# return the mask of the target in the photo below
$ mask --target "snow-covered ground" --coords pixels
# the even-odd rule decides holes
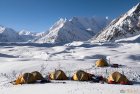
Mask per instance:
[[[66,44],[62,46],[61,45],[37,44],[18,44],[14,43],[10,44],[6,43],[0,43],[0,94],[27,94],[31,93],[38,94],[38,93],[43,94],[49,93],[50,94],[55,94],[53,93],[62,94],[95,94],[93,93],[100,94],[135,94],[140,94],[140,43],[122,43],[112,44],[96,43],[78,42],[74,42],[72,43]],[[10,84],[9,82],[13,80],[20,74],[26,72],[39,71],[45,76],[50,72],[54,71],[56,69],[61,69],[65,71],[67,75],[67,76],[71,76],[75,71],[81,69],[94,74],[97,75],[102,75],[106,77],[111,73],[115,71],[123,72],[128,78],[130,80],[134,81],[134,85],[115,85],[95,83],[86,82],[70,81],[63,81],[66,82],[65,84],[61,83],[57,83],[35,84],[19,85],[15,86]],[[95,67],[95,61],[103,57],[106,58],[111,61],[110,62],[111,64],[115,63],[123,65],[122,66],[118,68],[113,68],[109,67],[99,68]]]

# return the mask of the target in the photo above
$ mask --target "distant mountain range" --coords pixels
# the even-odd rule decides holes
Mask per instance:
[[[42,35],[43,37],[44,32],[38,33],[34,33],[24,30],[22,30],[18,32],[10,28],[4,27],[5,26],[0,26],[0,42],[31,42],[36,39],[41,37]]]
[[[61,42],[61,43],[76,41],[86,41],[93,37],[95,35],[101,30],[109,24],[110,20],[105,18],[94,18],[96,17],[91,18],[77,17],[73,17],[73,18],[69,20],[67,19],[62,19],[62,18],[54,24],[44,36],[35,41],[35,42],[44,43],[54,43],[58,42],[57,43]]]
[[[74,17],[71,19],[64,19],[62,18],[55,23],[50,29],[45,32],[38,33],[34,33],[24,30],[18,32],[10,28],[4,27],[5,26],[0,26],[0,42],[26,42],[45,43],[66,43],[76,41],[87,41],[89,40],[95,42],[114,42],[114,41],[126,38],[132,37],[138,35],[140,35],[140,3],[139,3],[131,9],[123,15],[122,15],[118,18],[114,19],[111,23],[111,20],[107,18],[109,17],[102,18],[94,17],[90,18],[82,17]]]
[[[12,29],[4,27],[5,26],[0,26],[1,30],[0,28],[0,42],[28,42],[45,43],[63,43],[75,41],[86,41],[93,37],[98,32],[108,25],[110,21],[109,19],[105,18],[98,18],[92,17],[94,18],[78,17],[73,17],[73,18],[69,20],[67,19],[62,19],[62,18],[55,23],[50,29],[45,32],[38,33],[34,33],[24,30],[22,30],[18,32]]]

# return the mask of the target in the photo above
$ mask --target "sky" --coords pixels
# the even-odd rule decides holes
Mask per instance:
[[[1,25],[15,29],[17,31],[19,31],[23,29],[26,30],[34,32],[40,32],[47,31],[55,22],[61,18],[67,18],[69,19],[75,16],[87,17],[91,17],[95,16],[100,17],[104,17],[108,16],[109,18],[113,19],[120,16],[121,15],[126,12],[138,3],[140,2],[140,0],[0,0],[0,25]]]

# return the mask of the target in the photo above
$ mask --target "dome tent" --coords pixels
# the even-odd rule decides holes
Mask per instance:
[[[75,73],[74,74],[72,78],[73,80],[78,81],[87,81],[91,80],[93,75],[85,72],[82,70],[80,70]]]
[[[24,74],[19,76],[15,81],[15,85],[22,84],[27,84],[34,83],[36,81],[33,75],[34,74],[28,73],[24,73]]]
[[[25,73],[21,75],[18,76],[16,80],[11,82],[12,84],[16,85],[21,84],[25,84],[36,83],[37,81],[37,84],[39,80],[39,83],[46,83],[50,82],[50,81],[44,78],[43,77],[41,73],[37,71],[35,71],[31,73]]]
[[[102,58],[102,59],[97,60],[96,63],[96,67],[103,67],[108,66],[108,64],[106,60]]]
[[[50,73],[49,77],[50,77],[51,80],[67,80],[68,78],[65,73],[61,70],[55,70],[55,72]]]
[[[122,84],[120,83],[128,84],[129,82],[129,81],[126,76],[118,72],[115,72],[111,74],[108,78],[108,83],[113,82],[119,84],[119,83]]]
[[[36,81],[37,80],[44,80],[44,79],[41,73],[37,71],[35,71],[31,73],[31,75],[32,73]]]

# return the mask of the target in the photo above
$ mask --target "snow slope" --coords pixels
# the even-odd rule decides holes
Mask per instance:
[[[92,93],[101,94],[121,94],[125,92],[127,94],[140,94],[140,54],[140,43],[118,43],[114,44],[100,43],[93,44],[86,42],[72,42],[74,43],[69,43],[64,45],[60,45],[52,44],[54,45],[46,44],[35,44],[31,43],[26,44],[8,43],[0,43],[0,94],[20,94],[18,93],[23,94],[31,93],[38,94],[38,93],[45,94],[47,93],[52,94],[56,93],[67,94],[94,94]],[[36,70],[41,72],[45,78],[49,71],[50,72],[54,71],[56,69],[61,69],[65,71],[67,76],[72,76],[75,71],[81,69],[94,74],[97,75],[102,75],[106,77],[111,73],[115,71],[123,72],[127,76],[129,80],[134,81],[134,85],[114,85],[106,84],[94,83],[86,82],[70,81],[66,81],[65,80],[66,84],[59,83],[39,84],[22,85],[14,86],[8,83],[9,82],[15,79],[18,75],[22,73],[36,71]],[[95,67],[95,61],[103,57],[109,59],[111,64],[115,63],[123,65],[121,67],[117,68],[113,68],[109,67],[99,68]]]
[[[140,43],[140,34],[132,37],[121,39],[115,41],[115,42],[120,43]]]
[[[104,85],[96,83],[92,83],[82,82],[83,83],[75,82],[67,82],[67,84],[44,84],[40,85],[40,84],[33,85],[29,85],[15,86],[11,88],[2,89],[1,92],[4,94],[19,94],[20,91],[20,94],[26,94],[30,93],[39,94],[47,94],[45,93],[53,94],[57,93],[58,94],[95,94],[93,93],[98,94],[120,94],[124,93],[129,94],[138,94],[140,93],[139,86],[129,86],[113,85],[108,85],[106,84]],[[6,91],[11,91],[9,92]],[[5,93],[2,92],[7,92]]]
[[[110,20],[105,18],[99,18],[93,17],[93,18],[77,17],[73,17],[73,18],[69,20],[67,19],[62,19],[62,18],[58,21],[50,28],[49,32],[47,31],[48,33],[44,36],[40,38],[35,42],[40,43],[53,43],[58,42],[63,43],[75,41],[84,41],[88,40],[93,37],[96,33],[103,29],[108,23],[109,25]]]
[[[140,34],[140,3],[139,3],[131,9],[126,13],[118,18],[114,20],[103,30],[92,39],[93,41],[95,41],[93,40],[102,42],[107,41],[114,41],[119,39],[126,38],[134,36],[138,34]]]

